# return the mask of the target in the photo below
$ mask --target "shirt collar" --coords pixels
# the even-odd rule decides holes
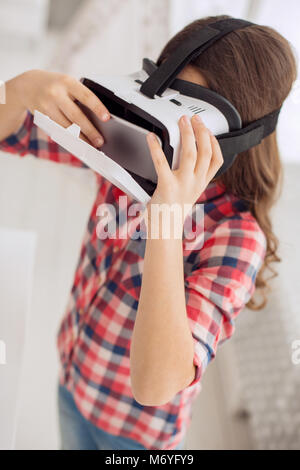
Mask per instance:
[[[205,203],[209,202],[219,197],[225,193],[226,192],[226,188],[224,184],[220,182],[213,181],[209,183],[209,184],[205,190],[201,195],[197,201],[198,204]]]

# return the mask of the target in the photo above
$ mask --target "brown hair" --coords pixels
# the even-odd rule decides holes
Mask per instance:
[[[238,110],[245,125],[279,108],[287,97],[297,76],[296,62],[289,42],[271,27],[252,25],[243,29],[232,32],[218,41],[189,64],[199,70],[206,80],[208,87],[227,98]],[[270,211],[280,194],[282,182],[282,169],[275,131],[259,145],[239,155],[232,167],[218,179],[226,186],[227,191],[248,203],[249,209],[258,222],[266,237],[267,249],[263,265],[256,279],[256,287],[262,298],[260,304],[251,298],[247,307],[257,310],[264,307],[267,301],[268,285],[270,278],[265,278],[265,271],[271,272],[271,278],[277,275],[271,263],[281,261],[278,255],[278,240],[273,231]],[[158,65],[166,59],[180,44],[205,25],[230,17],[225,15],[197,20],[188,25],[169,41],[159,56]]]

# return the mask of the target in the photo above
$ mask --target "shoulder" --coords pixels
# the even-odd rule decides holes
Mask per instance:
[[[244,202],[229,194],[225,193],[220,197],[203,205],[204,215],[202,233],[199,230],[199,238],[197,250],[186,251],[187,273],[190,269],[193,272],[201,270],[221,277],[235,279],[246,279],[253,282],[264,261],[266,250],[266,238],[256,219],[248,209]]]
[[[256,252],[263,257],[266,249],[266,239],[265,235],[256,219],[250,211],[246,202],[226,192],[220,197],[204,205],[205,207],[205,223],[206,240],[204,245],[208,246],[216,243],[223,244],[229,247],[233,247]]]

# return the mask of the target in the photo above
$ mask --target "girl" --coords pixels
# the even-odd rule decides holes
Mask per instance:
[[[104,202],[118,206],[118,198],[125,194],[98,175],[99,190],[88,224],[66,314],[59,329],[58,344],[61,362],[59,393],[60,429],[63,449],[182,449],[191,416],[191,406],[200,390],[202,376],[209,362],[214,359],[218,346],[233,335],[236,318],[244,307],[262,308],[266,301],[267,283],[264,272],[278,259],[277,244],[270,220],[270,210],[277,197],[281,175],[281,168],[275,132],[256,147],[239,156],[232,167],[222,177],[214,178],[223,161],[218,141],[195,116],[192,120],[185,117],[179,121],[182,143],[181,161],[179,170],[171,171],[158,141],[150,133],[147,138],[158,177],[157,188],[149,204],[204,204],[204,245],[196,251],[190,250],[184,239],[116,239],[100,240],[97,236],[97,207]],[[178,77],[208,87],[226,97],[238,110],[245,125],[279,108],[287,97],[296,78],[296,65],[290,46],[284,38],[271,28],[253,25],[225,36],[188,65]],[[1,120],[0,133],[1,149],[22,155],[29,154],[59,162],[82,166],[78,160],[53,142],[39,129],[33,125],[32,113],[37,108],[65,127],[74,122],[80,125],[84,138],[99,148],[103,139],[73,101],[78,100],[90,108],[104,121],[109,119],[109,112],[95,95],[76,80],[68,76],[35,70],[27,72],[6,83],[7,104],[0,107]],[[158,60],[158,65],[177,47],[205,25],[227,17],[223,16],[198,20],[187,26],[168,42]],[[252,296],[256,288],[261,297],[260,302]],[[135,202],[127,198],[126,210]],[[151,228],[150,217],[146,224]]]

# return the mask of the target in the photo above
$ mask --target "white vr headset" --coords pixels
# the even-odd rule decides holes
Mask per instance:
[[[105,142],[100,151],[79,139],[80,129],[75,124],[66,130],[40,113],[35,112],[35,123],[41,127],[55,140],[89,166],[100,173],[125,192],[141,202],[148,202],[156,188],[157,178],[146,140],[146,134],[150,131],[155,133],[159,139],[171,169],[178,168],[180,157],[180,133],[177,121],[184,115],[200,114],[205,124],[217,138],[223,153],[224,163],[216,176],[223,174],[233,163],[237,155],[257,145],[275,130],[281,108],[244,127],[238,111],[229,101],[217,93],[200,85],[176,78],[182,69],[195,58],[228,33],[254,24],[247,21],[231,18],[216,22],[204,27],[185,42],[159,66],[149,59],[144,59],[142,71],[125,76],[113,76],[103,75],[81,79],[82,83],[95,93],[108,109],[112,117],[108,122],[102,122],[88,109],[78,103],[104,137]]]

